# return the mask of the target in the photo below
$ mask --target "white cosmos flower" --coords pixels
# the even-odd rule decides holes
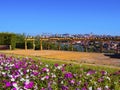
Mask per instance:
[[[56,77],[56,75],[54,74],[52,74],[52,77]]]
[[[8,76],[12,78],[12,75],[8,74]]]
[[[29,76],[34,77],[36,77],[32,74]]]
[[[13,78],[11,78],[11,81],[15,81],[15,79]]]
[[[111,79],[107,76],[106,78],[109,80]]]
[[[57,66],[58,69],[61,69],[63,67],[61,66]]]
[[[48,75],[50,75],[49,71],[47,74]]]
[[[2,65],[1,67],[0,65],[0,69],[3,69]]]
[[[105,88],[108,89],[110,88],[106,85]]]
[[[3,65],[3,63],[0,64]]]
[[[27,56],[26,59],[29,59]]]
[[[46,69],[47,72],[49,72],[49,69]]]
[[[27,73],[28,72],[31,70],[27,69]]]
[[[98,87],[97,90],[102,90],[101,87]]]
[[[94,82],[95,87],[97,84],[97,82]]]
[[[13,83],[13,86],[17,88],[18,87],[17,83]]]
[[[45,77],[42,77],[41,80],[45,80]]]
[[[2,72],[3,75],[7,73],[6,72]]]
[[[37,65],[36,65],[37,67],[39,66]]]
[[[38,90],[38,88],[36,84],[34,87],[34,90]]]
[[[28,74],[27,76],[26,74],[26,78],[29,78]]]
[[[19,77],[21,75],[16,75],[15,78]]]
[[[45,66],[48,67],[47,63]]]
[[[20,72],[20,75],[23,75],[23,72]]]
[[[8,66],[8,64],[4,64],[4,66]]]
[[[61,84],[63,84],[63,81],[61,81]]]
[[[13,64],[8,65],[11,66],[11,67],[15,65]]]
[[[21,69],[17,70],[21,73]]]
[[[24,83],[29,84],[30,80],[29,82],[29,79],[26,79],[26,82]]]
[[[107,71],[106,70],[104,74],[107,75]]]
[[[30,69],[31,73],[33,70]]]
[[[55,72],[56,70],[57,69],[52,70]]]
[[[89,76],[91,74],[87,73],[86,75]]]
[[[53,83],[53,84],[57,84],[54,80]]]
[[[20,81],[25,81],[25,79],[23,78],[21,78]]]
[[[88,88],[90,89],[88,90],[92,90],[92,86]]]

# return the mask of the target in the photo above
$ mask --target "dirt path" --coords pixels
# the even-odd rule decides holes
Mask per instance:
[[[0,51],[0,52],[4,53],[15,54],[29,56],[39,56],[41,57],[55,59],[64,60],[68,61],[66,60],[74,61],[80,63],[78,62],[90,63],[94,64],[109,65],[120,66],[120,59],[111,58],[107,56],[103,55],[105,54],[99,53],[94,53],[78,52],[62,51],[46,50],[41,51],[37,50],[39,51],[35,50],[37,51],[33,50],[11,50],[13,51],[7,50],[3,50],[5,51]]]

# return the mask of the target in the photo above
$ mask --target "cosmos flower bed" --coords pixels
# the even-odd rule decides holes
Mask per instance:
[[[73,64],[57,64],[45,63],[46,62],[42,63],[41,61],[32,60],[31,58],[21,58],[23,59],[12,57],[13,56],[8,56],[1,54],[0,55],[0,90],[41,90],[120,90],[120,71],[110,72],[103,70],[86,69],[79,66],[77,66]]]

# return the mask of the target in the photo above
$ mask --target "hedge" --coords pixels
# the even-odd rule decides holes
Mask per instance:
[[[11,48],[12,50],[15,49],[16,45],[16,35],[12,33],[0,33],[0,45],[11,45]]]

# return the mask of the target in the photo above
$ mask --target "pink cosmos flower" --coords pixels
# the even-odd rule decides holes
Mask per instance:
[[[99,83],[104,81],[104,79],[103,78],[99,78],[98,81]]]
[[[73,84],[75,83],[75,80],[71,80],[70,83]]]
[[[65,74],[65,78],[73,78],[73,76],[71,72],[69,72]]]
[[[46,79],[49,79],[49,76],[45,76]]]
[[[15,68],[18,69],[19,67],[19,65],[17,64],[15,64]]]
[[[14,90],[18,90],[15,88],[11,89]]]
[[[94,70],[89,70],[87,73],[87,75],[95,74],[96,71]]]
[[[68,90],[70,89],[66,86],[62,86],[62,90]]]
[[[59,66],[57,65],[59,64],[54,64],[55,67]]]
[[[33,88],[34,84],[34,82],[32,81],[28,83],[25,82],[25,86],[24,87],[28,89],[29,89]]]
[[[101,87],[98,87],[97,90],[102,90]]]
[[[10,82],[6,82],[6,87],[10,87],[11,85],[11,83]]]
[[[39,73],[40,72],[33,72],[34,76],[37,76]]]
[[[87,90],[86,87],[84,87],[80,90]]]
[[[102,76],[103,75],[106,75],[108,73],[105,71],[101,71]]]
[[[49,69],[47,68],[43,68],[42,71],[45,72],[49,72]]]

